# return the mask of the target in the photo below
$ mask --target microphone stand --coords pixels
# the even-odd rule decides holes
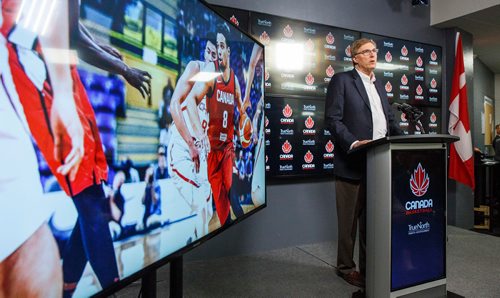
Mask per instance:
[[[423,112],[419,111],[413,111],[409,112],[404,114],[406,114],[411,125],[413,125],[415,128],[416,129],[418,128],[421,132],[422,134],[426,134],[421,122],[419,120],[423,114]]]

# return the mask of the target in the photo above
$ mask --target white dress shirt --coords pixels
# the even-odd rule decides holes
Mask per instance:
[[[374,84],[376,79],[373,73],[369,76],[356,69],[361,78],[369,99],[372,116],[373,131],[372,138],[374,140],[385,137],[387,133],[387,124],[380,97]],[[351,146],[351,150],[355,143],[356,144],[359,140],[352,143]]]

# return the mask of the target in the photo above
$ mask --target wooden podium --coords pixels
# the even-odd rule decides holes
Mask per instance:
[[[447,135],[410,135],[389,137],[376,140],[350,151],[350,154],[366,153],[367,165],[367,202],[366,297],[372,298],[401,297],[446,297],[446,242],[447,156],[447,145],[458,140],[458,137]]]

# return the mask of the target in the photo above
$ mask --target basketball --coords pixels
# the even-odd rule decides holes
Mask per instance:
[[[253,130],[251,118],[248,117],[247,113],[245,113],[240,116],[239,127],[239,132],[240,142],[243,148],[248,148],[252,141]]]

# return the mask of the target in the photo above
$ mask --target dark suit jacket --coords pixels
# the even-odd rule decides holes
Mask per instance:
[[[325,124],[332,134],[335,143],[334,174],[339,177],[356,180],[360,179],[364,176],[366,164],[365,153],[358,153],[347,155],[347,152],[354,141],[359,140],[372,139],[373,135],[373,131],[372,114],[369,99],[361,78],[356,70],[335,74],[328,86],[326,99],[325,116]],[[388,135],[400,135],[401,131],[394,120],[394,116],[385,92],[380,80],[375,80],[375,86],[381,99],[383,110],[387,121]]]

